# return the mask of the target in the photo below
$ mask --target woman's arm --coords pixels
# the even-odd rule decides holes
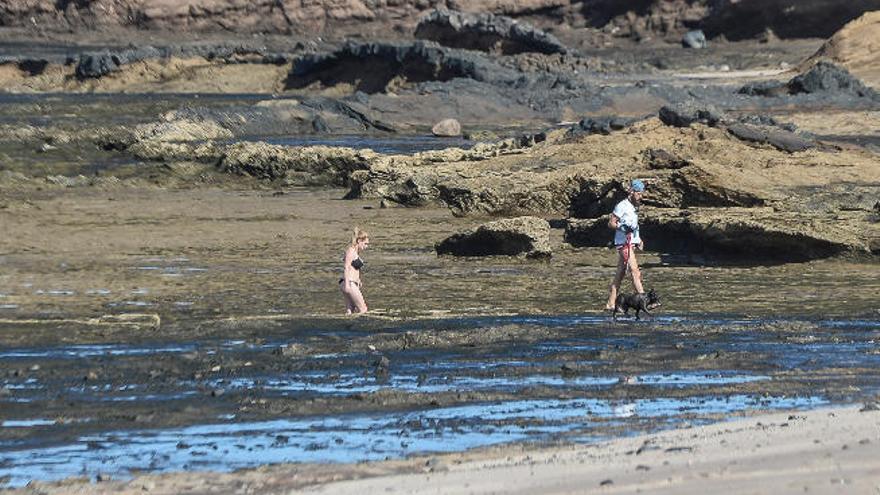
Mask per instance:
[[[350,247],[346,249],[344,258],[343,275],[344,283],[347,284],[350,282],[349,276],[351,269],[351,264],[354,260],[356,256],[356,250]]]

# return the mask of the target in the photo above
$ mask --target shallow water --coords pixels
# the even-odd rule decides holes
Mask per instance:
[[[880,391],[880,320],[801,320],[716,317],[697,319],[672,314],[648,323],[611,323],[606,319],[581,314],[451,318],[431,321],[389,322],[367,333],[314,326],[265,339],[226,339],[154,344],[63,345],[48,347],[3,349],[0,358],[17,372],[0,379],[0,477],[7,486],[22,486],[32,479],[51,480],[106,472],[122,479],[135,470],[158,471],[205,469],[224,471],[276,462],[351,462],[399,457],[417,453],[448,452],[508,442],[597,441],[611,436],[707,422],[776,409],[799,409],[858,401]],[[491,338],[478,346],[469,342],[474,334]],[[508,338],[505,331],[534,336]],[[64,415],[54,413],[56,404],[64,404]],[[431,345],[419,344],[419,339],[434,339]],[[133,424],[120,418],[140,418]]]
[[[613,401],[587,399],[514,401],[437,409],[399,414],[356,416],[329,416],[299,420],[280,420],[252,423],[217,423],[172,430],[120,432],[83,436],[73,443],[51,447],[0,452],[0,477],[8,476],[8,486],[21,486],[33,479],[49,480],[94,473],[112,473],[122,477],[134,471],[216,470],[227,471],[279,462],[354,462],[394,458],[417,452],[450,452],[507,442],[547,438],[559,433],[577,430],[583,439],[595,421],[614,420],[617,426],[632,421],[631,431],[637,431],[640,419],[679,420],[697,415],[731,414],[748,410],[768,410],[815,407],[828,402],[818,397],[793,398],[735,395],[722,398],[709,396],[684,399],[657,399]]]

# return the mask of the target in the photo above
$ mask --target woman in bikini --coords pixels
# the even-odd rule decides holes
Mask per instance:
[[[359,255],[362,250],[366,249],[369,245],[369,237],[366,232],[356,227],[354,230],[350,245],[346,249],[344,257],[344,262],[343,277],[339,280],[339,284],[346,303],[346,314],[359,313],[364,313],[368,311],[361,289],[360,271],[364,264]]]

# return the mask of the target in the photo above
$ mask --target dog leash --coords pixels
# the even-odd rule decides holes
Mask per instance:
[[[632,244],[632,233],[626,233],[626,242],[622,246],[617,249],[622,250],[622,252],[625,265],[625,268],[628,268],[628,261],[630,256],[630,252]]]

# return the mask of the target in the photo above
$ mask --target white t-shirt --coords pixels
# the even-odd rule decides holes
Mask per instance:
[[[622,228],[623,225],[628,225],[633,228],[631,243],[635,245],[641,243],[641,239],[639,234],[638,217],[637,212],[633,204],[627,198],[618,203],[612,212],[619,219],[618,228],[615,232],[614,244],[618,246],[626,244],[627,233]]]

